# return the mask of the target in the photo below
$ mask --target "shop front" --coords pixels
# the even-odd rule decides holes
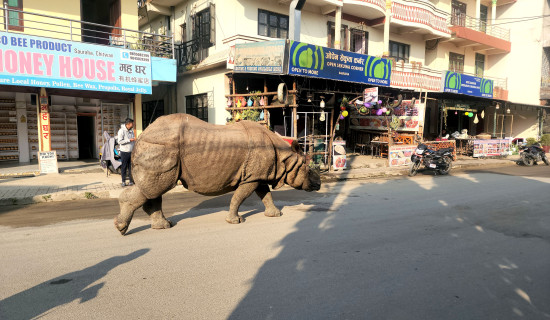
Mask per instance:
[[[141,94],[148,94],[152,92],[151,61],[150,52],[130,50],[124,48],[98,45],[2,32],[0,38],[7,40],[1,42],[0,53],[0,160],[13,160],[21,162],[27,162],[38,157],[38,151],[55,151],[58,159],[90,159],[99,157],[99,150],[103,143],[103,132],[107,131],[111,135],[115,135],[126,117],[133,117],[141,107]]]

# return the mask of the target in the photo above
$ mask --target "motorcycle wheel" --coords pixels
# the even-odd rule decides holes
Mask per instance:
[[[410,177],[412,177],[416,175],[420,166],[420,161],[416,161],[418,162],[413,162],[410,167],[409,174]]]
[[[452,161],[449,157],[445,156],[444,155],[443,159],[442,159],[446,166],[446,168],[444,169],[440,169],[439,172],[442,175],[446,175],[451,171],[452,165]]]
[[[546,155],[542,155],[542,159],[543,161],[547,166],[550,165],[550,161],[548,159]]]
[[[522,160],[524,165],[527,166],[532,166],[534,163],[534,159],[530,157],[526,156],[522,156]]]

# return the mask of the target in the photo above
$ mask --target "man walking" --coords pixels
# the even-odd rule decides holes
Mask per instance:
[[[133,128],[134,121],[128,117],[123,125],[122,124],[117,136],[118,136],[118,143],[120,147],[120,152],[122,165],[121,166],[122,186],[130,185],[129,186],[134,184],[131,172],[131,153],[134,147],[135,139]],[[128,173],[129,182],[130,183],[126,184],[126,175]]]

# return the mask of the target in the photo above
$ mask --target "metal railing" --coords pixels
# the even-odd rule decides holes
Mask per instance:
[[[177,63],[178,71],[186,71],[180,69],[193,65],[197,64],[203,60],[208,56],[208,49],[211,45],[209,36],[204,38],[199,38],[188,41],[183,43],[175,44],[175,55]]]
[[[63,18],[37,13],[6,8],[1,7],[0,10],[0,17],[2,22],[0,25],[0,31],[19,33],[36,36],[46,36],[52,38],[87,43],[91,43],[125,48],[134,50],[147,51],[153,56],[168,58],[174,58],[174,42],[172,36],[156,34],[84,21]],[[10,15],[10,13],[16,13],[16,15]]]
[[[464,14],[459,14],[453,13],[450,18],[449,25],[454,26],[460,26],[475,30],[497,38],[505,40],[510,42],[510,30],[498,26],[494,26],[484,21],[468,16]]]

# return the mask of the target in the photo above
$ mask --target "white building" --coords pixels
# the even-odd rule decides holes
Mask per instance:
[[[540,105],[541,100],[550,98],[548,81],[549,33],[543,34],[543,24],[548,22],[542,19],[541,12],[549,12],[547,0],[307,0],[301,11],[299,41],[326,47],[334,47],[338,41],[341,49],[377,56],[394,58],[395,65],[392,71],[391,86],[429,94],[428,111],[431,121],[427,120],[425,132],[436,134],[450,122],[455,124],[446,129],[474,128],[470,119],[453,119],[452,112],[443,125],[442,110],[454,110],[464,108],[483,108],[488,115],[476,130],[500,135],[526,138],[540,136],[544,111]],[[144,104],[162,102],[165,113],[186,112],[213,123],[226,124],[226,95],[230,90],[226,74],[231,72],[226,62],[234,44],[288,38],[291,31],[289,12],[292,2],[288,0],[148,0],[141,3],[139,26],[142,31],[174,35],[177,47],[178,67],[178,82],[175,88],[156,87],[152,97],[144,97]],[[493,99],[481,99],[449,94],[441,92],[441,80],[447,70],[494,80]],[[546,64],[546,75],[542,74],[544,60]],[[333,32],[340,25],[340,35]]]

